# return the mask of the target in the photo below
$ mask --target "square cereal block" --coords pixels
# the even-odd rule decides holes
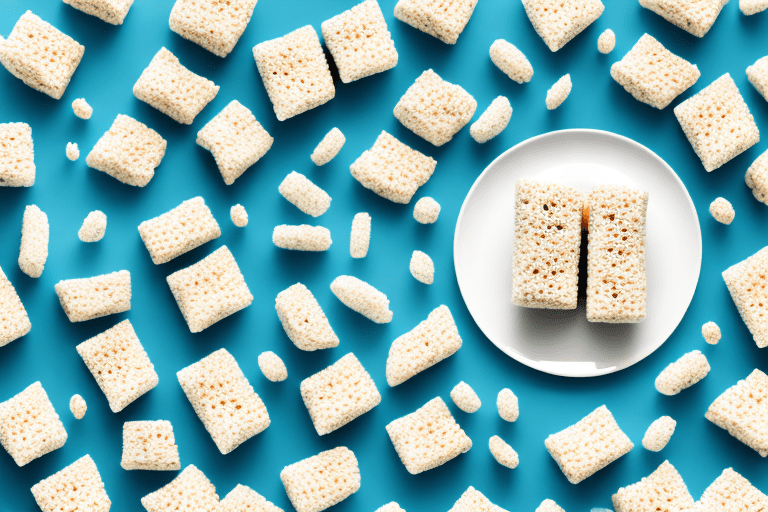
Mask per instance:
[[[747,185],[752,191],[754,197],[759,201],[768,205],[768,151],[765,151],[754,161],[748,169],[745,175],[745,181]]]
[[[550,435],[545,441],[545,445],[550,454],[560,467],[563,473],[571,483],[576,484],[582,481],[630,451],[635,446],[618,425],[610,411],[603,405],[575,424],[555,434]]]
[[[253,297],[232,254],[226,246],[222,246],[201,261],[168,276],[167,281],[182,314],[192,333],[200,332],[221,320],[250,305],[253,301]]]
[[[476,100],[465,90],[460,86],[447,82],[430,68],[421,74],[400,99],[394,109],[394,115],[404,126],[419,136],[436,146],[441,146],[446,143],[472,119],[477,106]]]
[[[359,490],[361,483],[360,473],[357,459],[352,451],[345,447],[337,447],[285,467],[281,472],[280,476],[289,499],[297,512],[320,512],[342,501]]]
[[[759,59],[752,65],[747,67],[746,72],[748,78],[750,82],[759,93],[768,101],[768,55]]]
[[[768,346],[768,247],[765,247],[755,254],[725,270],[722,275],[732,299],[758,347],[763,348]]]
[[[522,0],[526,13],[534,29],[551,51],[556,52],[584,30],[601,16],[604,10],[604,6],[601,0],[550,0]]]
[[[76,511],[99,512],[108,512],[111,507],[111,501],[106,492],[105,487],[95,463],[89,455],[85,455],[73,463],[58,472],[34,485],[31,491],[41,511],[46,512]]]
[[[765,406],[768,396],[768,376],[756,368],[745,380],[741,380],[721,394],[709,407],[705,415],[706,419],[727,431],[734,437],[754,450],[762,457],[768,456],[768,411]]]
[[[690,494],[682,478],[673,465],[666,460],[649,476],[642,478],[640,482],[619,489],[611,498],[616,512],[674,512],[683,511],[694,506],[694,500]]]
[[[67,433],[60,419],[40,382],[35,382],[20,393],[0,404],[0,443],[16,463],[20,467],[50,452],[62,447],[68,438]]]
[[[471,485],[461,496],[449,511],[450,512],[508,512],[508,511],[491,502],[487,497],[473,487]]]
[[[62,97],[84,53],[84,46],[40,18],[28,10],[18,20],[8,38],[0,42],[0,63],[12,74],[34,89],[58,100]]]
[[[216,0],[176,0],[171,12],[169,21],[170,29],[182,37],[191,41],[220,57],[225,57],[232,51],[245,30],[252,16],[257,0],[238,0],[223,2]]]
[[[414,412],[393,421],[386,426],[387,432],[402,462],[410,474],[417,474],[438,467],[471,449],[472,441],[454,419],[445,403],[440,397],[436,397]],[[431,428],[424,428],[426,424],[431,424]]]
[[[398,61],[398,54],[379,4],[376,0],[367,0],[322,23],[321,28],[325,42],[336,64],[342,82],[347,83],[394,68]]]
[[[192,124],[195,118],[218,93],[219,87],[209,80],[194,73],[182,65],[174,54],[162,47],[153,58],[148,67],[144,70],[133,88],[133,92],[137,99],[143,101],[182,124]]]
[[[237,100],[233,100],[197,133],[197,144],[210,151],[213,156],[226,185],[230,185],[268,152],[272,145],[274,140],[257,120],[250,110],[241,104]]]
[[[353,353],[349,353],[325,369],[301,381],[300,389],[303,401],[309,413],[318,434],[325,435],[338,429],[377,406],[381,401],[381,396],[372,378]]]
[[[305,285],[298,283],[277,294],[275,306],[278,316],[286,333],[297,348],[307,351],[311,351],[337,347],[340,340],[333,330],[321,307],[312,293]]]
[[[145,496],[141,500],[142,506],[149,512],[173,512],[184,510],[191,512],[220,512],[218,496],[215,487],[205,475],[195,466],[190,464],[170,483],[156,491]]]
[[[0,347],[4,346],[13,341],[27,334],[31,329],[31,323],[25,308],[13,285],[0,267]]]
[[[730,0],[640,0],[640,5],[654,12],[669,22],[697,37],[703,37],[711,28],[723,8]]]
[[[130,321],[124,320],[106,331],[80,344],[76,347],[79,354],[108,400],[111,409],[115,414],[158,385],[158,376],[146,352],[140,342]]]
[[[71,322],[80,322],[127,311],[131,309],[131,282],[130,273],[125,270],[88,278],[74,279],[59,281],[55,286],[55,290],[64,311]]]
[[[178,380],[193,408],[222,454],[229,453],[250,438],[266,429],[270,423],[269,415],[263,402],[255,392],[232,355],[226,349],[221,349],[176,373]]]
[[[395,7],[394,16],[401,21],[448,44],[455,44],[473,13],[478,0],[399,0]]]
[[[172,425],[169,421],[160,420],[156,421],[135,421],[125,422],[123,426],[123,443],[121,467],[126,470],[176,471],[181,469],[178,447],[175,443],[175,438]]]
[[[247,486],[239,484],[220,502],[221,512],[284,512],[283,510],[272,503],[258,493]]]
[[[104,21],[113,25],[122,25],[125,18],[135,0],[62,0],[67,4],[85,13],[96,17]]]
[[[36,169],[34,161],[34,151],[31,127],[25,123],[2,123],[0,127],[0,187],[29,187],[35,184]]]
[[[703,510],[714,512],[738,511],[745,512],[757,512],[768,509],[768,496],[751,484],[747,479],[731,468],[727,468],[722,473],[703,493],[699,502]]]
[[[282,121],[324,104],[335,97],[335,89],[327,61],[315,29],[308,24],[282,37],[260,43],[253,48],[253,55],[267,93],[272,103],[277,119]]]

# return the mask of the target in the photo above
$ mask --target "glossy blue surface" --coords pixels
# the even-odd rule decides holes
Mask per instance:
[[[457,45],[451,47],[394,19],[394,0],[380,1],[401,58],[395,69],[349,84],[337,84],[335,100],[286,122],[277,122],[252,58],[251,47],[310,23],[319,31],[321,22],[355,4],[357,0],[261,0],[246,31],[233,52],[223,60],[168,30],[172,0],[137,0],[121,27],[113,27],[55,0],[1,0],[0,34],[7,35],[20,15],[28,8],[86,46],[85,56],[62,100],[53,101],[0,70],[0,122],[23,121],[32,125],[38,171],[36,184],[30,189],[0,189],[0,264],[18,290],[34,326],[28,335],[0,349],[0,400],[5,400],[40,379],[70,434],[66,446],[19,469],[6,453],[0,453],[0,511],[36,511],[29,487],[89,452],[97,464],[116,512],[141,510],[139,499],[170,481],[176,473],[128,472],[120,468],[122,422],[129,420],[166,419],[173,423],[183,466],[194,463],[208,475],[222,497],[239,483],[249,485],[285,510],[292,510],[278,476],[284,466],[338,445],[350,446],[360,460],[362,490],[334,508],[339,512],[372,511],[393,499],[409,511],[446,511],[470,484],[510,511],[533,511],[545,497],[554,499],[569,512],[611,506],[610,494],[646,475],[667,458],[679,469],[695,499],[724,468],[733,467],[767,492],[768,473],[760,456],[703,418],[713,398],[755,368],[768,369],[730,299],[719,272],[768,244],[768,208],[753,199],[743,180],[745,169],[768,145],[764,141],[715,172],[706,174],[678,125],[671,108],[727,71],[733,76],[761,129],[768,130],[768,104],[748,83],[744,69],[768,52],[768,12],[745,18],[732,0],[705,39],[696,39],[630,0],[607,0],[604,16],[554,55],[533,31],[519,0],[481,0]],[[502,151],[529,137],[552,130],[582,127],[613,131],[642,142],[668,162],[687,185],[701,220],[704,249],[701,279],[689,311],[672,337],[655,354],[624,372],[578,381],[537,373],[504,356],[478,331],[462,301],[452,267],[453,230],[464,196],[479,173]],[[223,346],[233,354],[268,408],[273,425],[229,454],[221,456],[178,385],[175,372]],[[475,144],[465,127],[450,143],[437,149],[402,127],[391,113],[399,97],[423,70],[430,68],[475,95],[481,112],[498,94],[508,95],[515,112],[504,134],[484,145]],[[431,226],[421,226],[412,219],[412,206],[395,205],[362,188],[349,174],[349,164],[370,146],[383,128],[438,161],[435,175],[415,196],[433,195],[443,206],[439,221]],[[190,334],[164,279],[167,275],[204,257],[224,243],[232,250],[255,297],[253,305],[199,334]],[[129,317],[159,374],[159,386],[115,415],[75,350],[75,345]],[[373,376],[382,394],[382,404],[342,429],[319,438],[299,395],[299,382],[352,350]],[[474,442],[474,449],[441,467],[416,476],[406,473],[383,427],[440,394]],[[663,112],[637,102],[609,77],[609,68],[647,31],[702,70],[699,82]],[[543,446],[546,436],[571,424],[604,403],[636,445],[633,451],[576,487],[568,483]],[[168,152],[150,184],[144,189],[130,187],[87,167],[84,158],[118,113],[134,116],[168,140]],[[161,45],[173,51],[187,67],[222,86],[218,95],[190,127],[180,125],[132,96],[132,86]],[[231,186],[225,186],[210,154],[194,143],[197,131],[234,98],[248,107],[276,140],[270,152]],[[386,386],[385,363],[390,343],[445,302],[454,315],[465,344],[456,355],[394,389]],[[154,266],[136,231],[137,224],[202,194],[222,227],[222,237],[165,265]],[[335,245],[325,254],[283,252],[271,244],[275,224],[314,222],[277,194],[278,183],[292,170],[304,173],[333,196],[332,208],[315,222],[331,229]],[[133,279],[133,307],[128,313],[77,324],[68,322],[53,291],[56,281],[128,269]],[[277,293],[300,280],[314,292],[342,341],[338,348],[314,353],[299,352],[285,336],[273,307]],[[34,203],[48,214],[51,228],[50,256],[41,279],[28,278],[16,266],[23,208]],[[388,325],[376,325],[342,305],[330,292],[329,283],[339,274],[353,274],[387,293],[395,319]],[[701,383],[673,398],[655,392],[654,377],[670,362],[693,348],[705,352],[713,370]],[[533,80],[521,87],[492,65],[487,50],[496,38],[508,38],[528,56],[536,70]],[[352,215],[367,210],[374,220],[368,258],[353,261],[347,252]],[[679,422],[669,447],[657,454],[644,450],[639,442],[651,421],[667,413]],[[319,169],[308,159],[313,148],[333,125],[344,131],[348,141],[335,161]],[[97,244],[83,244],[76,236],[83,218],[93,209],[103,210],[109,217],[106,237]],[[290,370],[287,382],[271,384],[258,372],[257,355],[267,349],[280,354]],[[409,276],[408,263],[414,248],[430,253],[437,269],[435,285],[424,286]],[[459,411],[449,400],[449,390],[462,379],[475,388],[484,405],[472,416]],[[496,433],[520,452],[520,467],[511,471],[495,463],[486,446]],[[496,393],[508,386],[520,397],[521,418],[513,425],[500,420],[495,408]],[[555,112],[545,110],[545,91],[566,72],[575,83],[570,98]],[[719,225],[708,215],[708,203],[721,194],[734,204],[737,214],[732,226]],[[708,319],[720,324],[724,337],[718,346],[705,346],[699,329]],[[617,48],[607,57],[596,52],[597,36],[608,27],[617,33]],[[77,422],[67,410],[70,396],[80,392],[90,407],[84,419]],[[229,221],[229,207],[237,202],[249,209],[250,225],[240,230]],[[84,96],[95,109],[92,119],[84,122],[71,114],[71,101]],[[64,156],[68,141],[79,143],[82,157],[72,164]]]

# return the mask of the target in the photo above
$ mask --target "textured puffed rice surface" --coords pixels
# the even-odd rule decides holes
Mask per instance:
[[[377,509],[376,512],[405,512],[405,510],[400,507],[396,502],[391,502]]]
[[[283,197],[303,212],[313,217],[317,217],[325,213],[331,205],[331,197],[322,189],[316,185],[302,174],[292,171],[284,179],[279,186],[278,190]]]
[[[0,311],[2,311],[2,316],[0,316],[0,347],[4,346],[13,341],[27,334],[31,329],[31,323],[25,308],[13,285],[0,267]]]
[[[743,320],[752,335],[759,349],[768,346],[768,290],[765,289],[768,276],[768,247],[765,247],[755,254],[725,270],[722,275],[733,301]]]
[[[759,59],[752,65],[747,67],[746,73],[750,82],[759,93],[768,101],[768,55]],[[768,0],[765,0],[765,5],[768,6]]]
[[[261,495],[247,486],[239,484],[220,501],[220,512],[285,512],[281,509]]]
[[[274,245],[280,248],[289,250],[317,252],[327,251],[332,244],[332,240],[330,230],[321,226],[299,225],[282,225],[274,227],[272,238]]]
[[[413,251],[413,252],[410,262],[410,271],[413,277],[422,283],[429,285],[433,284],[435,271],[433,261],[427,254],[420,251]]]
[[[76,161],[80,155],[80,151],[78,147],[77,143],[68,142],[66,148],[66,154],[67,158],[71,161]]]
[[[513,469],[517,467],[519,463],[519,458],[518,454],[511,446],[498,436],[494,435],[489,440],[489,449],[495,460],[500,464],[508,468]]]
[[[561,0],[523,0],[522,2],[528,17],[536,32],[552,52],[556,52],[601,16],[604,10],[604,6],[600,0],[571,0],[565,3]]]
[[[675,395],[695,384],[707,376],[711,368],[704,354],[697,350],[694,350],[684,355],[674,362],[669,364],[659,375],[656,379],[655,384],[656,390],[663,394],[670,396]]]
[[[49,234],[49,224],[47,215],[43,212],[35,205],[27,205],[23,214],[20,249],[18,260],[19,267],[27,275],[34,278],[38,278],[42,275],[48,256]]]
[[[537,507],[535,512],[565,512],[563,508],[559,506],[556,502],[550,499],[546,499]]]
[[[508,512],[492,502],[480,492],[471,486],[461,495],[459,499],[449,511],[450,512]]]
[[[78,232],[79,239],[84,242],[96,242],[101,240],[104,236],[107,226],[107,216],[101,210],[96,210],[89,213],[84,220],[82,225]]]
[[[640,0],[640,5],[654,12],[669,22],[697,37],[703,37],[710,29],[716,20],[720,12],[730,0]]]
[[[395,7],[395,17],[401,21],[448,44],[455,44],[460,36],[473,13],[478,0],[453,0],[449,2],[444,2],[440,0],[399,0]]]
[[[456,406],[463,411],[467,413],[475,413],[481,406],[481,400],[474,390],[466,382],[462,381],[450,391],[450,396]]]
[[[297,348],[306,351],[310,351],[337,347],[340,340],[333,330],[319,303],[309,289],[300,282],[279,293],[276,298],[275,307],[279,318],[286,333]]]
[[[80,394],[76,394],[71,397],[69,405],[70,410],[74,417],[78,420],[83,418],[87,411],[87,403]]]
[[[154,492],[143,497],[140,502],[148,512],[167,512],[186,509],[198,512],[219,512],[219,499],[215,487],[205,475],[195,465],[189,465],[170,483]]]
[[[85,13],[96,17],[104,21],[113,25],[122,25],[125,18],[135,0],[62,0],[67,4]]]
[[[572,89],[572,82],[569,74],[567,74],[562,77],[547,91],[545,103],[548,110],[553,110],[558,108],[568,97]]]
[[[676,421],[669,416],[662,416],[651,423],[647,429],[642,440],[643,447],[650,451],[657,452],[661,451],[668,443],[674,433],[676,426]]]
[[[350,256],[357,259],[366,257],[369,249],[371,230],[371,216],[366,212],[362,212],[355,215],[353,219],[350,238]]]
[[[318,145],[313,151],[310,157],[313,162],[318,166],[324,165],[331,161],[339,153],[346,141],[346,138],[338,128],[335,127],[327,133]]]
[[[707,343],[711,345],[716,345],[720,341],[721,337],[721,331],[719,326],[714,322],[710,321],[703,324],[702,329],[702,335]]]
[[[673,512],[682,511],[694,506],[694,500],[690,494],[681,476],[669,461],[664,461],[653,473],[634,484],[621,488],[611,497],[616,512]]]
[[[73,100],[72,107],[74,114],[81,119],[87,120],[91,118],[93,111],[93,109],[87,102],[84,98],[78,98]]]
[[[754,197],[759,201],[768,205],[768,150],[759,156],[749,167],[745,175],[745,181],[747,185],[752,191]],[[766,64],[768,67],[768,60]]]
[[[164,420],[156,421],[133,421],[125,422],[123,426],[123,443],[121,463],[121,467],[126,470],[176,471],[181,469],[178,447],[175,443],[175,438],[171,422]]]
[[[230,217],[234,225],[241,228],[246,227],[248,223],[248,215],[246,210],[244,206],[240,204],[236,204],[231,207],[230,212]]]
[[[762,12],[768,9],[768,0],[739,0],[739,7],[743,14],[748,16]]]
[[[519,416],[519,402],[517,397],[509,388],[504,388],[497,394],[497,409],[501,418],[509,422],[515,422]]]
[[[35,183],[36,169],[34,162],[34,151],[31,127],[25,123],[2,123],[0,127],[0,187],[30,187]]]
[[[285,467],[281,472],[280,476],[289,499],[297,512],[320,512],[342,501],[360,489],[361,478],[357,459],[352,451],[345,447],[336,447]]]
[[[108,512],[111,507],[111,503],[96,465],[89,455],[85,455],[73,463],[56,473],[34,485],[30,490],[42,512],[78,511],[99,512]]]
[[[505,40],[497,38],[491,46],[489,51],[492,62],[511,79],[520,84],[528,82],[532,79],[534,72],[532,65],[522,52],[512,44]]]
[[[177,0],[172,8],[169,21],[170,29],[182,37],[199,45],[217,56],[224,58],[232,51],[246,28],[252,16],[257,0],[241,0],[234,2],[212,2],[208,0]]]
[[[432,224],[437,221],[441,210],[440,204],[434,199],[430,197],[423,197],[417,201],[414,207],[413,216],[416,221],[422,224]]]
[[[481,115],[470,127],[470,134],[475,141],[479,143],[485,143],[500,134],[508,125],[513,112],[509,99],[503,96],[500,96],[493,100],[489,106]]]
[[[131,275],[126,269],[116,272],[87,278],[64,280],[58,282],[55,286],[55,290],[61,305],[70,322],[80,322],[127,311],[131,309]]]
[[[709,205],[709,212],[715,220],[723,224],[728,225],[732,223],[735,217],[735,211],[731,203],[724,198],[718,197]]]
[[[764,510],[768,507],[768,497],[753,485],[747,479],[731,468],[726,468],[718,478],[705,490],[700,499],[703,510],[757,512]]]
[[[264,351],[258,357],[258,365],[264,376],[271,382],[280,382],[286,380],[288,376],[287,368],[284,362],[278,355],[271,351]]]
[[[331,290],[341,302],[351,309],[359,313],[375,323],[390,323],[393,317],[393,313],[389,308],[389,300],[386,295],[371,285],[355,277],[343,275],[336,278],[330,285]]]
[[[611,29],[607,29],[599,36],[597,44],[598,51],[603,54],[607,54],[611,52],[615,47],[616,39],[615,33]]]

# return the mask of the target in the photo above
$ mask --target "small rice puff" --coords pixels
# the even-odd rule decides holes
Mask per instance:
[[[286,380],[288,376],[288,372],[286,366],[280,357],[272,351],[264,351],[258,357],[258,364],[261,371],[268,380],[272,382],[280,382]]]
[[[719,222],[726,225],[730,225],[733,221],[735,217],[735,211],[731,203],[724,198],[718,197],[710,204],[709,211],[714,219]]]
[[[492,455],[498,463],[508,468],[513,469],[517,467],[519,463],[519,458],[518,454],[511,446],[498,436],[494,434],[489,441],[489,448]]]
[[[676,421],[669,416],[663,416],[652,422],[646,431],[642,440],[643,447],[652,452],[659,452],[666,446],[674,433],[676,425]]]
[[[434,199],[430,197],[422,197],[415,205],[413,215],[416,221],[422,224],[431,224],[437,222],[441,209],[440,204]]]
[[[519,416],[519,404],[517,396],[508,388],[504,388],[497,394],[497,408],[501,418],[508,422],[515,422]]]
[[[598,51],[603,54],[608,54],[615,48],[616,38],[615,33],[611,29],[607,29],[599,36],[597,43]]]
[[[721,338],[721,331],[719,326],[714,322],[710,321],[702,325],[702,335],[707,343],[711,345],[716,345]]]
[[[458,408],[467,413],[473,413],[478,411],[481,406],[481,400],[473,389],[465,382],[462,381],[451,390],[450,395],[451,398]]]
[[[547,91],[546,100],[546,105],[548,110],[555,110],[567,99],[572,89],[572,82],[569,74],[567,74],[562,77]]]
[[[248,222],[248,215],[245,207],[240,204],[236,204],[231,207],[230,212],[230,216],[232,221],[235,226],[242,228],[247,226]]]

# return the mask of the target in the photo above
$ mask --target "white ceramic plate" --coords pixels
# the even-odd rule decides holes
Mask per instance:
[[[456,226],[454,244],[454,264],[460,291],[473,318],[485,335],[502,351],[525,365],[550,374],[574,377],[598,376],[624,369],[648,356],[664,343],[680,322],[692,299],[700,272],[702,249],[699,222],[693,203],[684,185],[675,173],[659,156],[640,144],[617,134],[595,130],[563,130],[531,138],[506,151],[489,165],[472,186],[463,204]],[[583,296],[576,310],[564,311],[523,308],[512,304],[512,260],[514,225],[515,183],[521,177],[562,183],[587,192],[597,184],[624,184],[648,191],[646,264],[647,270],[647,318],[640,324],[600,324],[587,322]],[[579,279],[584,280],[586,273],[583,269]]]

